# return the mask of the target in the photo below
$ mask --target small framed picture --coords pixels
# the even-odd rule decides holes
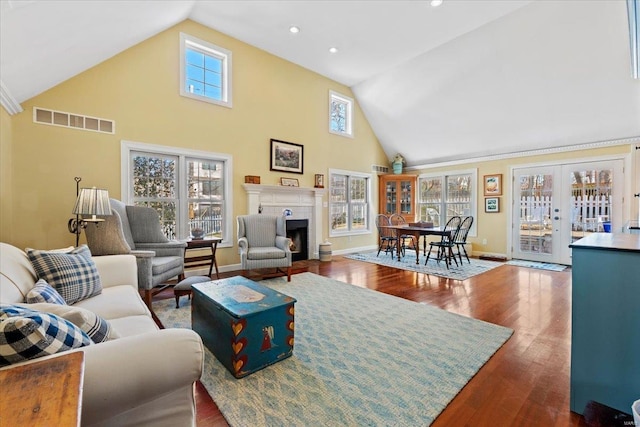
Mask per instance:
[[[502,195],[502,174],[494,174],[492,175],[484,175],[484,196],[497,196]]]
[[[485,212],[490,213],[496,213],[500,211],[500,198],[498,197],[487,197],[489,198],[485,198]]]
[[[322,174],[315,174],[315,182],[314,187],[317,188],[324,188],[324,175]]]
[[[272,139],[271,138],[270,157],[270,170],[275,171],[280,171],[294,173],[303,174],[303,145]]]
[[[280,177],[280,184],[283,186],[295,187],[299,187],[299,183],[298,179],[292,178],[286,178],[282,177],[281,179]]]

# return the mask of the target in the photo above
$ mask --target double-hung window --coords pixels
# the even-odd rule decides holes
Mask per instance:
[[[348,137],[353,137],[353,106],[354,102],[352,98],[346,96],[330,90],[329,95],[329,132],[335,134]]]
[[[330,200],[329,204],[330,218],[330,236],[337,236],[349,234],[361,234],[370,232],[370,222],[369,218],[370,206],[371,175],[356,172],[336,170],[330,170],[330,176],[329,180],[330,188]]]
[[[232,205],[230,188],[231,182],[232,159],[230,155],[166,147],[123,141],[122,146],[122,198],[125,203],[151,207],[158,212],[164,233],[170,239],[187,239],[195,228],[203,230],[206,237],[222,237],[222,246],[231,244],[232,222]]]
[[[180,95],[232,108],[232,78],[232,55],[231,51],[185,34],[181,32],[180,36],[181,50],[181,58],[180,65],[181,78]]]
[[[418,179],[418,220],[423,221],[433,222],[434,226],[444,226],[451,217],[456,216],[477,216],[477,170],[454,171],[445,173],[420,175]],[[475,236],[475,221],[470,234]]]

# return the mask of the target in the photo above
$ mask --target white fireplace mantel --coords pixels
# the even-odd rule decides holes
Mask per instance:
[[[289,209],[293,212],[289,219],[309,219],[309,258],[314,259],[319,258],[319,245],[322,241],[322,219],[323,197],[326,190],[322,188],[298,187],[271,185],[252,184],[244,183],[243,187],[247,194],[247,214],[254,214],[260,213],[281,215],[284,209]]]

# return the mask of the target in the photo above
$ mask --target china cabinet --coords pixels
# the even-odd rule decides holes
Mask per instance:
[[[404,217],[407,222],[415,222],[415,191],[417,180],[417,175],[399,174],[391,174],[389,175],[381,175],[379,178],[379,188],[380,192],[379,203],[379,212],[386,215],[390,215],[397,213]]]

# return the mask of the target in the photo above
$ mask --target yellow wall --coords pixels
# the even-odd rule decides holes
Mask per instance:
[[[609,147],[586,150],[570,151],[558,153],[480,162],[420,170],[418,173],[427,173],[459,170],[478,169],[478,215],[475,221],[477,228],[477,236],[467,238],[472,243],[474,254],[480,254],[484,253],[505,255],[510,253],[507,247],[508,230],[509,226],[508,221],[509,208],[506,204],[510,198],[512,187],[510,180],[511,167],[519,165],[542,164],[549,164],[564,161],[570,162],[576,159],[587,159],[601,156],[620,155],[626,155],[630,153],[631,145],[619,145]],[[500,196],[500,213],[484,213],[483,175],[502,174],[503,178],[502,196]],[[487,245],[482,244],[483,239],[487,239]]]
[[[12,143],[13,139],[11,118],[8,112],[2,107],[0,107],[0,241],[7,242],[13,242],[12,223],[12,207],[13,203],[12,190],[12,168],[11,164],[12,154]]]
[[[12,117],[13,137],[12,193],[20,196],[13,205],[14,221],[6,225],[13,231],[14,239],[5,239],[21,247],[54,248],[76,243],[66,227],[75,199],[75,176],[82,176],[82,187],[95,186],[108,189],[111,197],[120,198],[120,141],[125,140],[231,154],[233,158],[233,216],[246,213],[246,195],[242,185],[245,175],[260,175],[264,184],[277,184],[281,176],[299,178],[300,186],[313,187],[315,173],[327,174],[330,167],[370,173],[372,164],[389,164],[359,106],[354,109],[354,139],[333,135],[328,132],[328,98],[330,89],[353,97],[349,88],[310,71],[191,21],[184,21],[22,104],[25,111]],[[186,33],[233,51],[233,109],[227,108],[179,96],[179,32]],[[116,120],[116,131],[114,135],[69,129],[32,123],[33,106]],[[270,137],[304,145],[304,175],[269,172],[269,155]],[[377,234],[331,239],[334,250],[376,244]],[[239,262],[237,249],[220,249],[218,261],[222,265]],[[328,223],[326,207],[324,225]],[[325,228],[323,238],[329,235]]]

